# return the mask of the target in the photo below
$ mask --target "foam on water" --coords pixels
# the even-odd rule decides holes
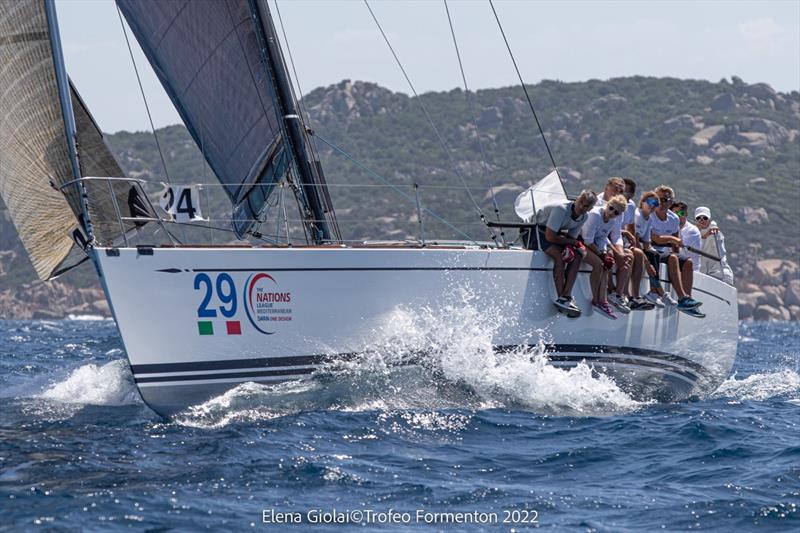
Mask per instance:
[[[715,398],[730,398],[734,400],[752,400],[761,401],[780,396],[790,396],[800,394],[800,374],[792,370],[786,369],[778,372],[753,374],[743,379],[737,379],[733,376],[724,381],[710,397]]]
[[[190,426],[217,427],[236,421],[272,418],[302,410],[381,411],[391,413],[408,409],[428,414],[432,410],[459,408],[475,409],[498,408],[525,409],[540,413],[560,415],[606,415],[632,411],[646,404],[634,400],[619,388],[610,377],[593,375],[591,368],[584,363],[568,370],[549,365],[545,348],[547,335],[545,331],[532,332],[529,338],[538,339],[538,346],[497,354],[493,347],[498,333],[505,325],[502,313],[489,313],[470,304],[468,295],[463,301],[436,313],[429,309],[397,309],[382,319],[382,326],[371,332],[369,344],[372,349],[351,360],[326,365],[308,381],[278,385],[244,384],[186,412],[177,421]]]
[[[123,360],[115,360],[100,366],[92,363],[81,366],[74,370],[63,380],[49,386],[45,391],[38,395],[38,398],[72,404],[109,405],[113,406],[137,404],[141,403],[138,393],[133,382],[127,362]]]

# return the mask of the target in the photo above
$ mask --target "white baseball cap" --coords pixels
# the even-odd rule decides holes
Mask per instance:
[[[711,213],[709,208],[704,206],[700,206],[695,209],[695,214],[694,212],[695,219],[700,216],[705,216],[709,218],[710,220],[711,216]]]

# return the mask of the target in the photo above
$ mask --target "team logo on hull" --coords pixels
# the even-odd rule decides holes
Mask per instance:
[[[255,329],[263,334],[270,335],[275,333],[274,327],[280,322],[287,322],[292,321],[291,292],[281,290],[277,282],[271,275],[262,272],[249,275],[245,284],[243,297],[245,302],[245,309],[248,319]]]

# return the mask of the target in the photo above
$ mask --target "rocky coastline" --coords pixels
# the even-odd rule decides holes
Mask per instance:
[[[738,291],[738,298],[739,318],[743,320],[748,319],[762,321],[800,320],[800,268],[795,261],[780,259],[765,259],[757,262],[750,277],[751,281],[737,285]]]

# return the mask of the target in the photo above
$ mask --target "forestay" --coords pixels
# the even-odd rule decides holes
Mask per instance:
[[[290,158],[283,136],[274,86],[270,80],[269,64],[261,59],[263,50],[248,0],[210,0],[155,2],[139,0],[117,0],[120,9],[187,128],[234,204],[234,227],[242,235],[259,214],[276,183],[288,169]]]
[[[75,188],[69,187],[64,194],[56,189],[73,179],[65,135],[65,130],[56,83],[54,62],[44,4],[41,0],[0,0],[0,128],[0,193],[7,206],[20,238],[39,277],[48,280],[74,247],[70,232],[78,226],[79,201]]]

